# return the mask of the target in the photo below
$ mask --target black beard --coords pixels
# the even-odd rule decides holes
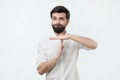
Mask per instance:
[[[54,31],[54,32],[58,33],[62,33],[65,29],[65,26],[59,24],[57,25],[52,25],[52,27]]]

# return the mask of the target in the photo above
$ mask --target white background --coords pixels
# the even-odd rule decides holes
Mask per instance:
[[[54,6],[59,5],[63,5],[67,7],[70,11],[71,12],[71,16],[70,23],[67,28],[68,32],[74,34],[78,34],[84,36],[89,37],[97,41],[98,43],[98,48],[95,50],[89,51],[81,50],[79,55],[78,64],[77,64],[81,80],[120,80],[120,53],[119,48],[120,35],[119,37],[120,31],[120,0],[55,0],[57,1],[51,0],[0,0],[0,80],[45,80],[44,77],[37,74],[35,63],[36,59],[36,54],[35,54],[39,39],[44,36],[50,34],[52,31],[50,18],[49,13]]]

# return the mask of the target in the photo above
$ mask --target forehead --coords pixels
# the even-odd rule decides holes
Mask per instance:
[[[58,13],[56,12],[52,14],[52,17],[66,17],[66,14],[64,13]]]

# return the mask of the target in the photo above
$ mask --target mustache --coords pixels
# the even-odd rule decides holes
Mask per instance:
[[[58,27],[63,27],[63,25],[59,24],[53,24],[53,26]]]
[[[55,24],[53,25],[52,23],[52,27],[54,31],[54,32],[59,33],[63,32],[65,30],[65,26],[64,26],[60,24]]]

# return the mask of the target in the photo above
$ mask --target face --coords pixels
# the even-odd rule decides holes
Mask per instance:
[[[65,13],[56,13],[58,12],[52,14],[51,22],[52,20],[52,25],[54,32],[59,33],[63,32],[63,30],[64,32],[67,24],[68,24],[69,20],[67,20],[66,15]]]

